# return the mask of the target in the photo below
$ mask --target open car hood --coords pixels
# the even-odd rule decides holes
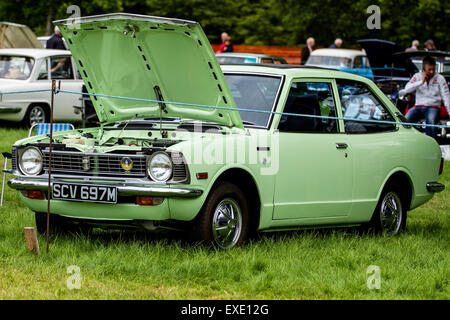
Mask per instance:
[[[99,96],[91,98],[100,122],[107,123],[139,118],[176,117],[214,122],[227,126],[243,127],[238,111],[191,106],[200,105],[235,108],[235,103],[214,53],[206,36],[198,23],[184,20],[119,13],[79,18],[77,27],[72,19],[54,21],[59,27],[69,47],[89,93],[152,100],[190,104],[192,105],[136,101]]]
[[[358,42],[366,52],[374,75],[380,77],[392,76],[397,77],[410,77],[418,70],[412,61],[407,56],[397,55],[393,55],[396,53],[405,51],[400,46],[393,42],[384,40],[374,39],[365,39],[363,40],[358,40]]]

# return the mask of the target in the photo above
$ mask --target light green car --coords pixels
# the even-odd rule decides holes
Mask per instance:
[[[51,229],[67,229],[74,224],[130,226],[154,230],[165,228],[187,230],[197,237],[220,248],[229,248],[242,244],[253,232],[315,227],[364,225],[393,235],[405,228],[407,212],[423,204],[445,187],[437,182],[443,163],[440,149],[435,141],[413,128],[394,123],[404,120],[399,112],[373,82],[363,77],[337,71],[294,66],[238,65],[220,67],[200,25],[190,21],[124,14],[114,14],[81,18],[78,27],[65,20],[57,22],[70,48],[89,92],[99,95],[92,98],[101,127],[54,133],[52,161]],[[46,223],[49,152],[49,136],[42,135],[17,141],[13,147],[14,178],[8,182],[28,207],[35,212],[38,231],[45,232]],[[137,98],[132,100],[117,97]]]

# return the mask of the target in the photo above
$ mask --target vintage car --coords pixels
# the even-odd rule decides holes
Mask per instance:
[[[43,90],[50,90],[52,79],[60,81],[60,89],[81,92],[83,83],[72,58],[70,51],[62,50],[34,49],[0,49],[0,120],[19,122],[23,121],[27,125],[49,122],[50,116],[51,93],[49,91],[43,92],[31,92],[16,94],[2,94],[2,92],[9,92]],[[81,106],[80,95],[55,95],[53,116],[56,121],[81,121],[81,115],[73,106]]]
[[[247,53],[236,53],[217,53],[216,56],[217,59],[220,64],[249,64],[247,63],[254,64],[287,64],[286,60],[282,58],[274,56],[270,56],[265,54]]]
[[[373,80],[373,75],[369,61],[365,53],[359,50],[345,49],[317,49],[312,52],[305,64],[307,66],[311,66],[328,68],[356,74],[366,77]]]
[[[443,167],[440,148],[434,140],[411,127],[395,124],[402,119],[399,112],[373,82],[363,77],[338,71],[287,65],[223,65],[221,69],[200,25],[190,21],[126,14],[113,14],[80,18],[80,28],[72,29],[66,20],[57,22],[69,45],[89,92],[98,95],[93,100],[101,126],[54,134],[52,147],[50,221],[51,230],[64,230],[85,224],[137,227],[150,230],[165,229],[187,230],[196,237],[219,248],[231,248],[239,245],[255,232],[313,227],[362,226],[394,235],[405,229],[407,212],[429,201],[435,192],[443,190],[444,186],[437,182]],[[14,177],[7,184],[19,192],[20,199],[35,213],[38,232],[45,232],[49,175],[49,136],[30,137],[16,142],[12,148]]]

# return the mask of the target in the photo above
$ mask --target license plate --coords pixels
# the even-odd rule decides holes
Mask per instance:
[[[117,187],[108,186],[100,185],[85,185],[79,184],[57,183],[54,182],[52,186],[52,199],[58,200],[79,201],[88,202],[111,203],[117,203]]]

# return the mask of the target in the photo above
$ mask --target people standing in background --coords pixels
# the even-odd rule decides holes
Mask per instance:
[[[223,50],[223,52],[233,52],[234,50],[233,45],[231,41],[231,37],[229,35],[225,40],[225,46]]]
[[[329,47],[331,48],[341,48],[343,42],[341,38],[336,38],[338,39],[335,39],[334,43]]]
[[[419,43],[419,41],[417,40],[413,40],[412,42],[412,46],[406,49],[405,51],[407,52],[418,51]]]
[[[313,37],[309,37],[306,42],[306,46],[304,46],[301,52],[301,65],[304,65],[308,59],[312,51],[314,51],[315,47],[315,40]]]
[[[67,49],[62,38],[63,37],[62,34],[57,26],[55,26],[54,31],[55,33],[47,40],[46,45],[46,49],[54,49],[67,50]]]
[[[221,36],[221,40],[222,42],[217,52],[215,53],[222,53],[226,45],[226,43],[225,45],[226,40],[229,36],[227,32],[222,32]]]
[[[220,45],[219,50],[215,53],[232,52],[234,51],[233,45],[231,41],[231,37],[227,34],[225,33],[226,35],[223,40],[225,41]]]
[[[425,42],[425,50],[428,51],[434,51],[438,50],[436,48],[433,40],[430,39]]]

